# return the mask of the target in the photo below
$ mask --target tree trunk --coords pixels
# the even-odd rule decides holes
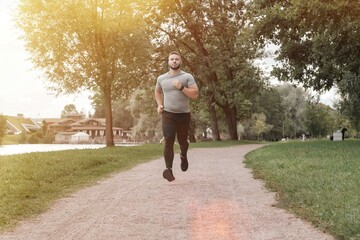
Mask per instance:
[[[191,119],[189,131],[188,136],[189,140],[191,143],[195,143],[196,142],[195,133],[196,125],[194,120],[192,119]]]
[[[237,125],[236,115],[237,115],[236,107],[231,107],[227,105],[223,107],[223,111],[224,111],[228,128],[229,136],[230,140],[238,140]]]
[[[211,123],[212,137],[213,141],[221,141],[218,124],[217,116],[215,106],[213,105],[211,93],[208,93],[208,109],[210,116]]]
[[[104,92],[104,101],[106,125],[105,133],[106,135],[106,145],[107,147],[111,147],[114,146],[112,119],[112,114],[111,95],[111,91],[110,89],[106,89]]]

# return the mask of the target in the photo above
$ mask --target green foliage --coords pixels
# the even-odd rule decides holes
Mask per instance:
[[[258,47],[253,40],[246,13],[246,6],[244,1],[194,1],[184,0],[173,2],[165,0],[153,0],[147,20],[157,40],[159,48],[158,59],[159,63],[170,49],[177,49],[182,55],[184,64],[195,76],[201,91],[201,100],[208,109],[213,123],[217,121],[215,112],[214,105],[218,106],[225,117],[230,139],[237,140],[237,133],[236,128],[238,119],[245,118],[253,99],[263,84],[259,70],[252,64],[258,53]]]
[[[42,141],[42,143],[49,144],[54,142],[55,138],[54,134],[52,133],[47,132],[43,138]]]
[[[314,0],[310,1],[296,0],[275,0],[271,1],[265,0],[256,0],[252,11],[255,20],[256,32],[260,39],[264,40],[266,39],[271,41],[279,46],[277,59],[280,63],[273,72],[279,79],[291,81],[296,80],[302,83],[307,87],[311,87],[316,90],[329,89],[336,83],[342,81],[345,74],[349,73],[359,76],[360,62],[359,58],[360,52],[360,21],[359,17],[360,2],[357,0],[340,0],[334,1]]]
[[[145,49],[147,41],[143,33],[141,16],[134,14],[138,7],[137,2],[124,0],[107,2],[103,1],[76,1],[68,0],[60,2],[44,2],[33,0],[21,0],[19,6],[18,25],[23,31],[27,49],[31,54],[31,58],[37,68],[42,69],[49,80],[57,85],[57,91],[74,92],[80,91],[83,87],[96,91],[112,86],[114,93],[122,94],[139,83],[130,80],[134,75],[133,71],[139,67],[133,63],[146,56]]]
[[[267,125],[266,116],[264,113],[254,113],[251,118],[247,121],[244,122],[245,133],[244,134],[246,138],[246,139],[250,139],[263,140],[263,134],[268,133],[273,127],[272,125],[268,124]]]
[[[137,63],[142,62],[147,62],[150,56],[149,48],[151,43],[145,32],[145,26],[140,9],[142,1],[125,0],[119,1],[93,1],[89,0],[81,1],[66,0],[61,2],[53,1],[21,0],[19,5],[18,18],[18,26],[24,33],[26,48],[31,53],[31,59],[36,68],[40,69],[48,80],[53,84],[52,88],[58,92],[75,93],[87,89],[104,96],[102,100],[105,108],[105,116],[108,122],[112,123],[112,101],[129,95],[133,89],[139,86],[141,81],[145,78],[143,66]],[[112,131],[112,124],[106,124],[106,142],[108,146],[113,146]]]
[[[273,126],[269,132],[263,135],[265,140],[280,140],[283,136],[283,125],[285,117],[284,107],[281,102],[283,101],[282,97],[275,87],[270,87],[262,90],[258,96],[254,105],[254,112],[259,113],[264,113],[266,117],[266,123]]]
[[[127,99],[126,101],[122,100],[117,100],[113,105],[113,125],[119,127],[123,128],[123,129],[127,130],[133,127],[134,125],[134,119],[131,114],[128,108],[129,108],[129,102]]]
[[[68,104],[64,106],[64,108],[61,113],[61,118],[65,118],[68,115],[72,113],[78,113],[77,109],[76,108],[75,104]]]
[[[254,119],[254,123],[253,128],[254,133],[257,135],[257,140],[260,140],[260,135],[264,133],[269,132],[272,128],[274,126],[267,124],[266,123],[266,118],[265,114],[261,113],[255,113],[257,114],[253,114],[252,118]]]
[[[304,89],[300,87],[296,87],[290,84],[284,84],[277,87],[276,88],[280,95],[282,100],[281,104],[284,110],[283,132],[283,136],[286,136],[292,138],[297,138],[299,133],[304,133],[305,129],[304,128],[306,102],[309,97],[309,95]]]
[[[156,110],[156,106],[153,95],[153,88],[147,90],[143,89],[139,89],[134,92],[129,102],[128,110],[130,111],[131,115],[134,120],[134,125],[132,129],[133,134],[133,138],[137,141],[142,141],[157,142],[163,137],[161,127],[161,117],[157,114]]]
[[[328,135],[332,135],[334,131],[346,126],[338,126],[336,123],[336,114],[334,110],[327,106],[320,103],[314,102],[309,102],[307,105],[305,115],[306,115],[305,126],[310,136],[319,138],[324,137]]]
[[[28,143],[31,144],[38,144],[40,141],[39,137],[35,134],[30,134],[30,135],[27,140]]]
[[[12,134],[10,135],[5,135],[2,140],[2,144],[6,145],[13,144],[19,144],[20,140],[20,137],[22,137],[18,134],[14,135],[16,134]]]
[[[19,142],[20,144],[24,144],[27,143],[27,134],[25,131],[20,134]]]
[[[307,141],[305,142],[294,142],[273,144],[251,153],[246,156],[246,164],[252,168],[256,177],[264,179],[268,188],[276,191],[280,202],[279,205],[288,209],[323,230],[331,233],[339,239],[360,239],[360,199],[358,195],[360,183],[360,176],[359,172],[360,166],[360,154],[358,150],[360,146],[360,141],[343,141],[339,142],[325,141]]]
[[[0,145],[2,142],[2,140],[5,135],[6,131],[6,119],[1,113],[0,115]]]
[[[354,129],[358,132],[360,131],[360,85],[359,76],[352,74],[346,74],[343,80],[338,85],[339,92],[342,98],[340,101],[340,110],[343,114],[349,118]]]

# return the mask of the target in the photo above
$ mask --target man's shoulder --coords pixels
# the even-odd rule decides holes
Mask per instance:
[[[163,74],[162,74],[159,76],[158,76],[157,80],[160,81],[169,77],[169,73],[168,72]]]
[[[188,80],[191,85],[193,84],[196,84],[194,77],[192,74],[184,71],[182,71],[183,76],[187,79],[187,82]]]
[[[194,79],[193,75],[189,73],[182,70],[181,70],[179,74],[176,76],[180,77],[184,78],[183,77],[187,78]],[[165,79],[171,78],[172,76],[168,73],[170,72],[165,72],[167,73],[162,74],[159,76],[158,76],[157,80],[160,81],[164,80]]]
[[[186,78],[192,78],[193,79],[194,78],[192,74],[182,70],[181,71],[179,75],[181,75]]]

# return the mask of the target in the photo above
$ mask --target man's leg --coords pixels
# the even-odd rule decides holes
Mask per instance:
[[[180,147],[181,153],[180,152],[181,163],[181,167],[182,171],[186,171],[188,168],[188,166],[187,153],[189,145],[188,140],[188,135],[190,124],[190,113],[185,113],[178,116],[180,117],[177,120],[177,127],[176,131],[177,137]]]
[[[164,149],[164,156],[166,167],[167,168],[172,169],[173,162],[174,156],[174,148],[173,150],[175,139],[176,130],[175,121],[172,119],[173,115],[172,117],[173,114],[167,112],[163,112],[162,117],[162,124],[163,134],[165,142]]]

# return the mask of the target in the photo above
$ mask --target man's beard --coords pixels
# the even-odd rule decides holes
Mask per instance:
[[[170,67],[172,70],[176,70],[180,69],[181,64],[178,65],[174,67],[170,66]]]

